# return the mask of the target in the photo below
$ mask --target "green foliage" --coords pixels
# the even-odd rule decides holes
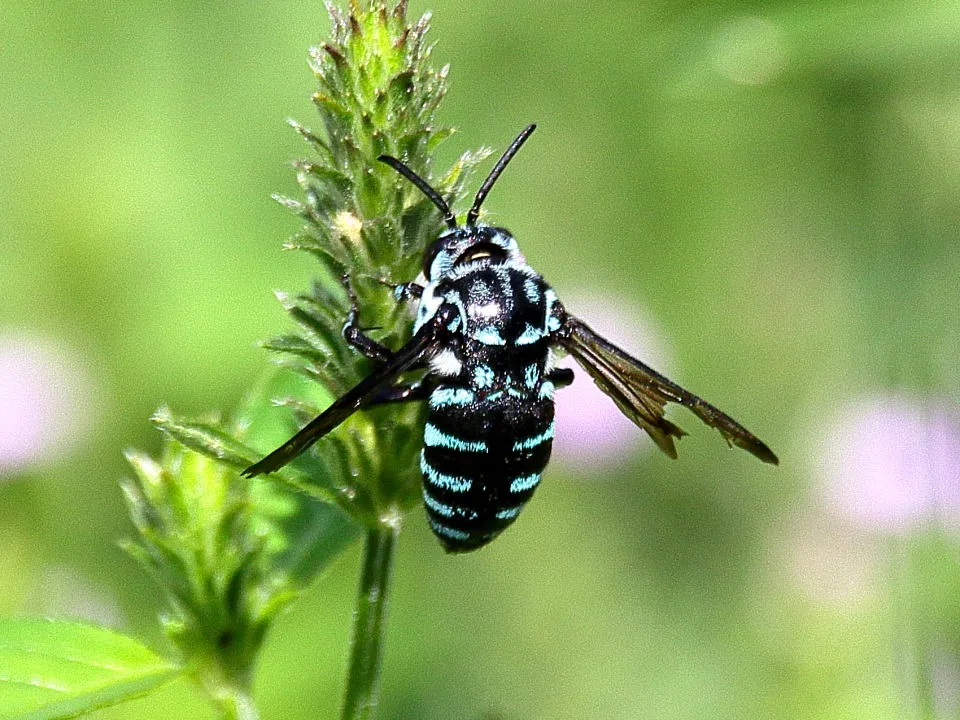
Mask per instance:
[[[389,9],[384,3],[353,3],[348,14],[328,4],[332,25],[330,41],[311,51],[311,65],[320,89],[313,96],[322,128],[319,133],[291,120],[291,124],[313,149],[314,157],[293,163],[303,199],[276,198],[301,218],[303,225],[286,246],[307,251],[320,262],[320,277],[307,294],[276,293],[297,328],[264,343],[280,363],[324,387],[330,396],[341,395],[372,370],[369,361],[345,343],[341,332],[351,306],[341,279],[347,276],[362,313],[358,323],[386,345],[396,348],[410,338],[410,310],[395,300],[392,288],[417,276],[424,250],[444,227],[434,205],[392,169],[376,161],[380,153],[398,156],[452,200],[474,166],[487,152],[467,152],[437,178],[432,171],[431,153],[453,130],[437,125],[436,110],[446,91],[446,70],[429,66],[431,48],[425,40],[429,16],[407,25],[405,1]],[[336,506],[359,523],[372,527],[397,524],[402,510],[419,500],[419,472],[416,461],[421,437],[423,407],[399,406],[357,414],[290,466],[275,474],[281,481]],[[156,416],[159,427],[185,445],[238,469],[247,466],[276,442],[258,444],[255,451],[236,432],[180,418],[165,411]],[[277,399],[301,425],[320,412],[319,398],[305,399],[303,391]]]
[[[424,409],[414,406],[356,414],[297,461],[273,474],[275,479],[246,479],[238,474],[277,442],[263,427],[270,424],[265,407],[282,379],[253,392],[234,422],[192,421],[162,410],[153,418],[168,440],[159,462],[134,451],[128,455],[138,478],[124,487],[139,538],[127,547],[154,576],[168,598],[163,627],[196,680],[229,717],[255,715],[249,692],[254,662],[270,623],[310,580],[357,535],[356,525],[367,526],[367,551],[353,641],[344,717],[372,717],[377,704],[381,646],[393,549],[403,510],[419,498],[418,454]],[[279,399],[299,425],[320,413],[320,402],[343,393],[371,370],[369,362],[346,344],[340,333],[351,306],[342,279],[347,277],[363,314],[359,324],[377,329],[377,339],[394,348],[410,338],[410,316],[393,298],[392,287],[416,276],[424,249],[442,230],[436,207],[391,169],[376,162],[378,154],[398,155],[448,196],[456,196],[467,172],[484,153],[466,154],[437,179],[431,175],[430,153],[452,131],[437,126],[434,115],[445,90],[446,71],[428,66],[427,17],[409,27],[404,1],[396,6],[352,4],[349,16],[328,5],[333,24],[331,41],[312,51],[312,67],[320,87],[314,98],[323,129],[321,134],[292,123],[314,150],[314,158],[294,163],[304,200],[277,198],[304,221],[289,247],[306,250],[320,262],[320,277],[308,294],[277,294],[298,329],[264,344],[282,363],[326,390],[326,396],[299,386]]]
[[[152,418],[158,428],[182,445],[239,471],[254,463],[260,455],[239,439],[236,430],[232,431],[215,422],[195,421],[175,417],[165,408],[158,411]],[[350,498],[347,490],[327,484],[328,475],[321,472],[312,474],[289,467],[284,467],[274,473],[274,477],[290,487],[318,500],[349,508]],[[304,408],[307,403],[300,403],[297,407]]]
[[[865,534],[826,504],[823,452],[845,452],[843,436],[830,420],[863,395],[905,392],[935,406],[957,407],[960,384],[960,2],[864,0],[647,3],[493,3],[429,0],[413,7],[434,10],[432,62],[454,64],[440,117],[465,128],[443,150],[507,138],[526,122],[539,122],[538,136],[488,202],[574,312],[599,320],[575,295],[623,309],[640,335],[630,349],[647,361],[645,336],[669,361],[662,367],[757,430],[789,459],[773,479],[759,464],[726,452],[701,429],[678,465],[647,451],[634,435],[588,469],[563,457],[564,437],[536,499],[513,534],[476,555],[444,559],[416,510],[405,517],[381,713],[384,718],[682,718],[863,719],[918,716],[911,699],[926,666],[948,717],[954,708],[960,640],[956,533],[950,530],[899,564],[888,557],[905,539]],[[110,614],[133,628],[148,628],[155,604],[131,578],[133,562],[115,562],[108,546],[129,527],[114,486],[128,444],[160,454],[147,417],[162,400],[180,412],[230,406],[267,360],[249,341],[294,329],[264,294],[274,287],[311,294],[303,278],[316,264],[276,246],[302,224],[266,199],[275,190],[307,202],[283,160],[317,153],[280,122],[285,112],[326,137],[308,97],[315,87],[302,62],[307,43],[322,45],[328,28],[315,3],[59,3],[7,0],[0,25],[4,111],[0,116],[3,369],[17,348],[45,347],[56,360],[54,378],[6,385],[4,455],[53,398],[55,433],[23,464],[0,469],[1,612]],[[342,638],[353,600],[342,587],[357,570],[353,553],[269,633],[253,688],[267,718],[335,718],[342,685],[329,668],[343,666]],[[331,396],[303,385],[271,389],[286,408],[264,406],[242,442],[259,456],[291,435],[303,400],[322,408]],[[153,698],[106,710],[103,718],[210,718],[177,681]],[[326,448],[287,469],[317,485]],[[888,444],[944,447],[939,430]],[[945,507],[915,530],[925,536],[955,515]],[[557,404],[576,413],[579,379]],[[891,610],[891,586],[916,609]],[[365,305],[363,324],[381,324]],[[434,180],[448,167],[436,156]],[[287,485],[277,473],[266,487]]]
[[[166,596],[168,609],[162,620],[164,630],[199,682],[219,704],[243,703],[250,686],[253,661],[269,623],[295,592],[289,579],[271,568],[269,534],[255,531],[258,524],[250,486],[221,465],[170,440],[160,462],[132,451],[127,455],[136,472],[137,481],[124,484],[131,516],[140,536],[126,547],[156,579]]]
[[[395,5],[352,2],[348,15],[330,4],[331,40],[310,53],[319,88],[313,97],[322,127],[320,134],[292,122],[313,149],[314,157],[293,163],[304,199],[277,198],[303,220],[303,226],[287,246],[305,250],[319,261],[321,275],[308,294],[277,294],[297,330],[264,343],[282,363],[326,390],[325,397],[275,376],[251,395],[231,422],[186,420],[163,408],[153,419],[166,438],[159,460],[134,450],[127,453],[136,477],[122,484],[137,536],[124,546],[155,579],[167,602],[161,623],[184,669],[227,717],[257,717],[250,695],[254,664],[271,623],[311,580],[357,536],[357,526],[366,526],[367,542],[344,706],[344,718],[373,718],[378,700],[382,641],[392,560],[402,511],[419,498],[418,454],[424,409],[414,406],[390,408],[389,423],[384,412],[358,413],[301,459],[275,473],[275,479],[246,479],[239,472],[276,443],[265,408],[275,390],[293,390],[278,400],[300,425],[319,413],[320,403],[347,390],[370,371],[369,361],[347,346],[340,333],[350,309],[350,291],[381,342],[396,347],[410,339],[410,316],[393,298],[392,287],[416,277],[424,250],[443,228],[435,206],[391,168],[376,163],[380,154],[398,156],[452,200],[481,153],[467,153],[438,178],[432,175],[431,153],[452,131],[437,125],[435,113],[446,89],[446,70],[429,66],[428,16],[408,26],[405,0]],[[146,672],[116,673],[103,697],[78,682],[67,707],[79,711],[147,690],[176,669],[151,657]]]
[[[192,676],[228,717],[251,717],[254,711],[248,694],[255,660],[271,622],[356,536],[356,528],[331,502],[334,493],[292,470],[282,472],[283,483],[242,477],[238,472],[257,455],[239,439],[263,430],[255,421],[258,393],[246,404],[237,421],[228,426],[219,422],[190,423],[174,420],[167,411],[158,412],[154,420],[167,436],[164,452],[159,461],[132,450],[127,455],[136,477],[123,485],[138,537],[125,546],[155,579],[165,595],[167,607],[161,625]],[[277,383],[268,383],[262,390],[268,392]]]
[[[347,273],[361,309],[360,326],[374,329],[379,340],[395,348],[410,338],[409,310],[394,300],[391,287],[416,277],[425,248],[440,232],[443,226],[434,205],[393,170],[375,160],[382,153],[400,157],[447,196],[456,197],[467,174],[484,153],[465,153],[448,171],[435,178],[430,155],[452,130],[438,125],[435,112],[446,91],[446,68],[434,69],[429,63],[431,48],[425,40],[429,16],[407,25],[405,1],[391,8],[379,3],[352,3],[349,15],[328,4],[333,26],[330,41],[311,51],[312,66],[319,88],[313,97],[323,130],[320,135],[293,121],[292,125],[312,147],[315,157],[294,163],[304,199],[277,198],[303,219],[303,226],[287,246],[308,251],[320,261],[323,276],[308,293],[292,296],[280,292],[279,299],[297,325],[297,331],[264,343],[281,361],[322,384],[334,397],[343,393],[371,370],[370,362],[346,345],[340,333],[350,307],[338,277]],[[423,409],[412,405],[358,416],[318,444],[303,463],[349,499],[346,511],[367,526],[396,522],[401,510],[419,500],[419,473],[416,462]],[[302,420],[317,413],[317,407],[292,403]]]
[[[180,668],[161,658],[134,639],[106,629],[65,621],[1,618],[0,624],[0,713],[3,717],[27,720],[48,720],[70,717],[128,700],[154,689],[178,676]]]

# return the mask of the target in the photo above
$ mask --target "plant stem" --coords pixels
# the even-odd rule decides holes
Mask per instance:
[[[237,689],[232,689],[227,693],[219,697],[217,701],[221,711],[221,717],[225,720],[259,720],[259,714],[257,709],[249,695],[244,691]]]
[[[379,696],[379,683],[389,586],[397,537],[400,528],[381,525],[368,531],[365,540],[363,568],[357,595],[342,720],[371,720],[375,717]]]

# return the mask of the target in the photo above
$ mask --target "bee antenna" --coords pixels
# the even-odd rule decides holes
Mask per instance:
[[[479,213],[480,207],[488,193],[510,161],[536,128],[536,124],[530,124],[517,136],[498,161],[478,191],[472,206],[468,211],[466,217],[466,223],[467,227],[475,225]]]
[[[391,167],[410,181],[443,212],[443,218],[447,225],[452,229],[457,227],[456,218],[449,206],[434,188],[401,161],[389,155],[379,155],[377,160]]]

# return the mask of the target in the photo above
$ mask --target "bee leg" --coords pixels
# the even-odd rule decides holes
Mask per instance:
[[[399,302],[405,302],[411,299],[419,299],[422,295],[424,288],[420,285],[414,282],[409,282],[396,285],[385,283],[392,287],[395,299]]]
[[[574,370],[567,368],[555,368],[546,375],[546,379],[553,383],[556,388],[561,388],[569,386],[574,381]]]
[[[343,327],[342,332],[344,339],[353,347],[363,354],[366,357],[384,363],[388,362],[393,357],[393,352],[384,346],[363,333],[355,324],[355,316],[352,310],[347,322]]]
[[[357,326],[357,319],[359,310],[357,297],[352,287],[349,274],[344,274],[341,279],[350,301],[350,310],[342,330],[342,335],[347,342],[366,357],[384,363],[388,362],[393,356],[393,352],[368,336]]]
[[[424,288],[415,282],[394,283],[382,278],[376,278],[379,283],[388,287],[393,291],[394,298],[398,302],[405,302],[411,299],[419,299],[422,295]]]
[[[376,396],[369,401],[368,405],[376,405],[388,403],[424,400],[428,398],[435,385],[429,378],[424,378],[418,381],[386,387],[379,391]]]

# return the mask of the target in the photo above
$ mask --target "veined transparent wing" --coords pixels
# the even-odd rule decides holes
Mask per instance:
[[[591,376],[595,382],[617,405],[622,412],[649,435],[663,452],[673,458],[677,456],[674,439],[687,434],[664,417],[666,403],[672,402],[685,406],[707,424],[717,429],[728,443],[746,450],[764,462],[778,465],[778,458],[764,443],[729,416],[692,393],[684,389],[600,336],[582,321],[571,315],[566,315],[561,336],[561,346],[568,351]]]

